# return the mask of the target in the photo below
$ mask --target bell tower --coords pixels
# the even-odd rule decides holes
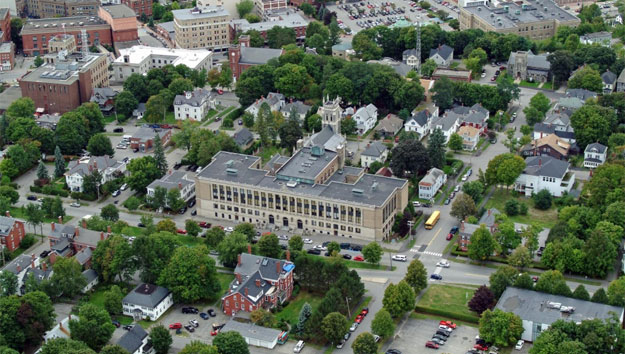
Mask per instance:
[[[331,100],[326,96],[323,101],[323,106],[319,108],[318,114],[322,117],[322,128],[325,128],[326,126],[330,126],[335,134],[340,134],[340,125],[342,113],[342,109],[339,104],[341,100],[340,96],[335,98],[336,99]]]

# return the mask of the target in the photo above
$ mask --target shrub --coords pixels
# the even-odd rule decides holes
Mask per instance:
[[[509,199],[505,204],[504,208],[507,215],[512,216],[519,214],[519,202],[515,199]]]
[[[532,198],[534,202],[534,206],[538,209],[542,210],[546,210],[550,208],[552,204],[552,196],[551,194],[548,190],[544,189],[534,194],[533,193]]]
[[[38,186],[36,186],[32,185],[34,186],[30,186],[30,191],[34,193],[42,193],[42,188]]]
[[[478,323],[480,319],[476,316],[448,311],[439,309],[435,309],[418,305],[415,307],[415,311],[418,312],[426,313],[445,317],[446,318],[459,320],[471,323]]]
[[[519,206],[519,214],[522,215],[527,215],[528,211],[528,206],[524,203],[520,203]]]
[[[142,202],[140,198],[134,196],[130,196],[123,204],[123,206],[130,210],[136,210],[140,206]]]
[[[46,185],[42,187],[42,193],[50,195],[54,193],[54,187],[51,185]]]
[[[27,249],[33,245],[36,241],[34,236],[30,234],[28,234],[24,236],[20,244],[20,248],[25,249]]]
[[[467,218],[467,223],[473,224],[477,224],[478,220],[477,217],[476,217],[472,215]]]
[[[232,128],[233,126],[233,122],[231,118],[225,117],[222,123],[222,127],[227,128]]]

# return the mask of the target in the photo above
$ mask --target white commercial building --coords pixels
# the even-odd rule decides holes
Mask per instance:
[[[134,73],[145,74],[150,70],[156,68],[160,68],[166,65],[170,64],[174,66],[184,64],[192,70],[200,70],[204,69],[209,70],[212,68],[212,52],[205,49],[176,49],[138,45],[127,49],[119,49],[120,55],[112,64],[114,74],[113,79],[119,81],[123,81]]]

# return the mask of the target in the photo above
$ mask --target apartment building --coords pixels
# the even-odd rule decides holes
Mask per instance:
[[[148,17],[152,16],[152,10],[153,0],[121,0],[121,3],[131,8],[135,12],[138,17],[144,14]]]
[[[230,44],[230,37],[229,24],[231,17],[229,12],[222,7],[208,7],[200,8],[196,7],[192,9],[182,9],[172,11],[174,18],[175,41],[176,47],[181,48],[189,49],[208,48],[214,51],[226,51]]]
[[[25,0],[24,3],[23,11],[28,17],[39,18],[69,17],[74,16],[96,16],[101,1],[95,0]]]
[[[20,34],[22,37],[24,54],[28,56],[39,56],[52,52],[48,46],[50,40],[54,37],[60,35],[71,35],[75,37],[75,42],[77,46],[82,46],[82,41],[81,34],[82,30],[86,30],[87,36],[87,41],[89,46],[101,44],[113,45],[113,40],[111,34],[111,27],[106,21],[94,16],[77,16],[73,17],[64,17],[41,19],[30,19],[26,20]]]
[[[506,34],[510,33],[536,40],[547,39],[554,36],[558,26],[576,27],[581,23],[580,19],[560,7],[553,0],[527,0],[522,2],[502,2],[499,7],[495,7],[480,3],[472,3],[460,9],[459,21],[461,30],[468,29],[480,29],[486,32],[491,31]]]
[[[134,73],[145,73],[154,68],[161,68],[166,65],[170,64],[175,66],[180,64],[184,64],[192,70],[200,70],[204,69],[209,70],[212,68],[212,52],[207,50],[198,50],[176,49],[138,45],[130,48],[119,50],[120,54],[112,64],[113,72],[113,77],[115,81],[123,81]]]
[[[124,42],[138,40],[139,38],[137,28],[136,12],[126,5],[122,4],[117,5],[104,5],[99,8],[98,16],[110,25],[114,42]]]
[[[273,11],[283,10],[288,8],[288,0],[255,0],[255,10],[258,15],[264,20],[269,20]]]
[[[10,15],[10,9],[8,8],[4,8],[0,7],[0,42],[4,42],[11,41],[11,28],[10,24],[11,20]]]
[[[89,102],[94,88],[99,87],[108,87],[109,83],[108,68],[108,60],[107,55],[91,53],[75,53],[59,52],[57,55],[49,54],[44,57],[45,63],[41,66],[23,77],[19,84],[22,92],[22,97],[30,97],[34,101],[36,108],[43,108],[45,113],[64,113],[72,110],[85,102]]]

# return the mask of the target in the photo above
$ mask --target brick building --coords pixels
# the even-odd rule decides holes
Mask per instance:
[[[111,26],[105,21],[97,17],[80,16],[74,17],[67,17],[43,19],[27,19],[20,33],[23,41],[23,51],[26,56],[34,56],[43,55],[49,52],[48,44],[49,40],[58,35],[65,34],[74,35],[77,46],[82,46],[81,35],[81,30],[87,30],[88,46],[102,44],[113,45],[113,40],[111,34]]]
[[[154,139],[157,135],[161,138],[161,142],[164,147],[169,143],[172,135],[172,129],[157,129],[146,127],[140,127],[133,135],[130,140],[130,149],[139,149],[139,151],[144,152],[148,151],[153,148],[154,144]]]
[[[12,42],[5,42],[0,44],[0,71],[5,71],[12,70],[14,66],[14,62],[15,44]]]
[[[39,18],[69,17],[78,16],[96,16],[100,2],[97,0],[25,0],[23,3],[23,8],[22,12],[28,17]]]
[[[241,73],[251,66],[265,64],[272,58],[276,58],[283,54],[283,49],[257,48],[250,47],[250,37],[247,35],[243,35],[239,37],[239,44],[229,47],[229,60],[230,68],[235,79],[238,79]]]
[[[248,246],[248,253],[243,253],[238,256],[238,262],[234,271],[236,279],[231,283],[228,293],[222,297],[222,308],[225,314],[234,316],[240,310],[251,312],[259,308],[270,309],[290,299],[293,289],[293,275],[295,266],[290,260],[290,254],[287,250],[287,260],[283,260],[253,255],[251,253],[251,246]]]
[[[230,38],[237,38],[237,34],[246,32],[252,30],[258,31],[263,38],[267,41],[267,31],[275,27],[282,27],[294,29],[296,36],[296,40],[299,42],[304,42],[306,35],[306,31],[309,21],[304,18],[294,10],[290,9],[286,9],[275,13],[276,16],[271,21],[267,21],[254,23],[250,23],[245,19],[232,20],[229,25],[230,29]]]
[[[226,51],[230,43],[229,22],[231,18],[230,13],[222,7],[213,7],[197,8],[183,9],[172,11],[174,19],[175,43],[178,48],[192,49],[207,48],[216,51]]]
[[[7,211],[7,217],[0,217],[0,243],[7,248],[8,251],[12,252],[19,248],[21,242],[25,234],[24,224],[22,222],[10,217],[10,215]]]
[[[152,16],[152,8],[153,0],[121,0],[121,3],[131,8],[135,12],[136,16],[140,16],[144,14],[148,17]]]
[[[138,37],[136,14],[131,8],[123,4],[118,5],[111,5],[101,6],[99,9],[98,16],[105,21],[111,26],[112,35],[114,43],[133,41],[138,40],[139,36]]]
[[[0,8],[0,42],[6,42],[11,41],[11,28],[10,23],[11,21],[9,8]]]
[[[72,110],[84,103],[89,101],[95,87],[105,87],[109,86],[108,69],[108,60],[105,55],[89,53],[85,57],[83,53],[77,53],[67,54],[62,52],[55,55],[51,54],[44,56],[45,64],[25,76],[20,82],[20,86],[23,97],[30,97],[34,101],[36,108],[43,108],[46,113],[64,113]]]

